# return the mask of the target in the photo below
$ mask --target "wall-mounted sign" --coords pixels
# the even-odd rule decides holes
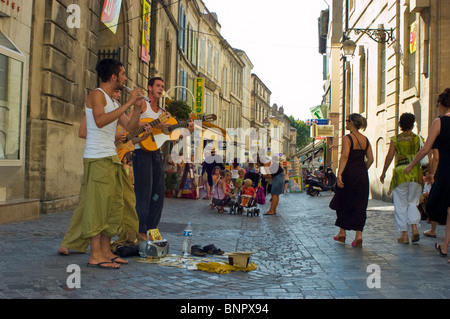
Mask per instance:
[[[204,105],[204,78],[200,77],[196,78],[195,79],[195,101],[194,114],[197,115],[203,115]]]
[[[316,134],[316,137],[334,137],[334,125],[315,125]]]
[[[0,11],[8,16],[10,16],[14,11],[14,13],[17,12],[17,13],[21,11],[21,4],[17,1],[0,0]]]
[[[319,106],[317,106],[310,108],[311,113],[313,118],[316,119],[323,119],[323,116],[320,104]]]
[[[307,119],[305,124],[308,126],[310,126],[314,124],[321,125],[327,125],[329,120],[327,119]]]

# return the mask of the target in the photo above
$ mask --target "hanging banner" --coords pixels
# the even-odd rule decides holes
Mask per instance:
[[[141,60],[146,63],[148,64],[149,63],[149,59],[150,37],[150,21],[151,5],[147,0],[143,0],[143,19],[142,23],[143,27],[142,35],[141,48]]]
[[[197,115],[203,115],[204,103],[204,78],[199,77],[195,79],[195,105],[194,114]]]
[[[122,2],[122,0],[105,0],[104,3],[102,13],[101,20],[115,35],[117,31],[117,30]]]
[[[411,24],[410,29],[410,54],[414,53],[416,50],[417,31],[417,29],[416,22],[415,22]]]

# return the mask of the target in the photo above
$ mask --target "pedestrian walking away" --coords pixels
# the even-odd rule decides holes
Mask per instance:
[[[337,218],[335,223],[340,229],[334,240],[344,243],[346,239],[346,231],[351,230],[356,231],[352,247],[362,247],[362,234],[366,221],[366,212],[368,203],[369,189],[369,185],[368,170],[373,162],[373,155],[371,146],[369,141],[359,130],[365,130],[367,126],[367,120],[359,114],[353,113],[346,118],[346,129],[350,131],[350,134],[344,136],[342,143],[342,151],[338,170],[336,187],[334,196],[330,203],[330,208],[336,210]]]
[[[410,174],[418,162],[428,154],[431,149],[435,141],[439,154],[439,160],[433,184],[427,201],[426,208],[430,216],[430,220],[446,225],[444,239],[442,243],[435,242],[435,247],[441,256],[447,256],[448,251],[448,247],[450,243],[450,88],[446,88],[438,97],[437,102],[438,113],[442,116],[434,120],[427,139],[424,145],[409,165],[404,170],[405,174]]]
[[[397,240],[400,243],[409,244],[408,229],[409,224],[411,227],[411,241],[415,242],[419,241],[420,237],[417,226],[421,220],[421,216],[417,207],[423,188],[423,175],[420,163],[416,164],[410,174],[405,174],[404,170],[410,163],[419,150],[421,143],[421,137],[411,132],[415,122],[415,116],[410,113],[403,113],[400,117],[399,123],[402,133],[395,137],[392,136],[388,153],[386,157],[384,167],[379,180],[384,184],[386,172],[395,156],[395,165],[389,190],[393,195],[395,224],[401,235]]]

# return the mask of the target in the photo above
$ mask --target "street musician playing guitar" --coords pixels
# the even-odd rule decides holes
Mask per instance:
[[[146,234],[148,230],[157,228],[160,221],[164,203],[165,189],[164,163],[160,150],[152,151],[142,150],[139,143],[148,138],[152,138],[151,133],[151,129],[147,129],[143,135],[133,138],[132,141],[136,146],[132,157],[134,177],[134,186],[136,198],[136,209],[139,220],[139,232],[142,240],[146,240]],[[158,119],[164,111],[158,105],[158,101],[162,96],[165,88],[163,79],[159,77],[155,77],[148,80],[148,99],[150,102],[143,100],[141,102],[141,109],[140,119]],[[164,130],[171,125],[164,123],[160,123],[152,128]],[[190,121],[188,129],[192,134],[194,127],[194,122]],[[131,112],[130,117],[134,116]]]

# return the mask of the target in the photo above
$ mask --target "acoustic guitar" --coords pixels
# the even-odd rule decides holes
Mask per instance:
[[[121,132],[126,134],[125,141],[121,143],[116,143],[116,149],[120,162],[122,159],[127,152],[134,150],[134,144],[130,141],[134,138],[139,136],[145,132],[145,125],[140,127],[133,133],[128,133],[124,131]],[[160,123],[165,123],[171,118],[169,113],[165,112],[160,115],[158,119],[152,119],[148,118],[140,119],[140,122],[145,123],[152,128]],[[147,140],[152,139],[152,135],[151,133]]]
[[[159,149],[163,146],[165,142],[170,141],[175,141],[179,139],[181,135],[181,130],[178,128],[185,128],[189,126],[188,121],[184,121],[179,123],[175,118],[171,117],[166,122],[171,125],[164,130],[158,129],[152,129],[152,138],[148,138],[145,140],[139,143],[142,150],[149,151],[155,151]],[[203,122],[211,122],[216,121],[217,117],[214,113],[209,115],[205,115],[199,118]]]

